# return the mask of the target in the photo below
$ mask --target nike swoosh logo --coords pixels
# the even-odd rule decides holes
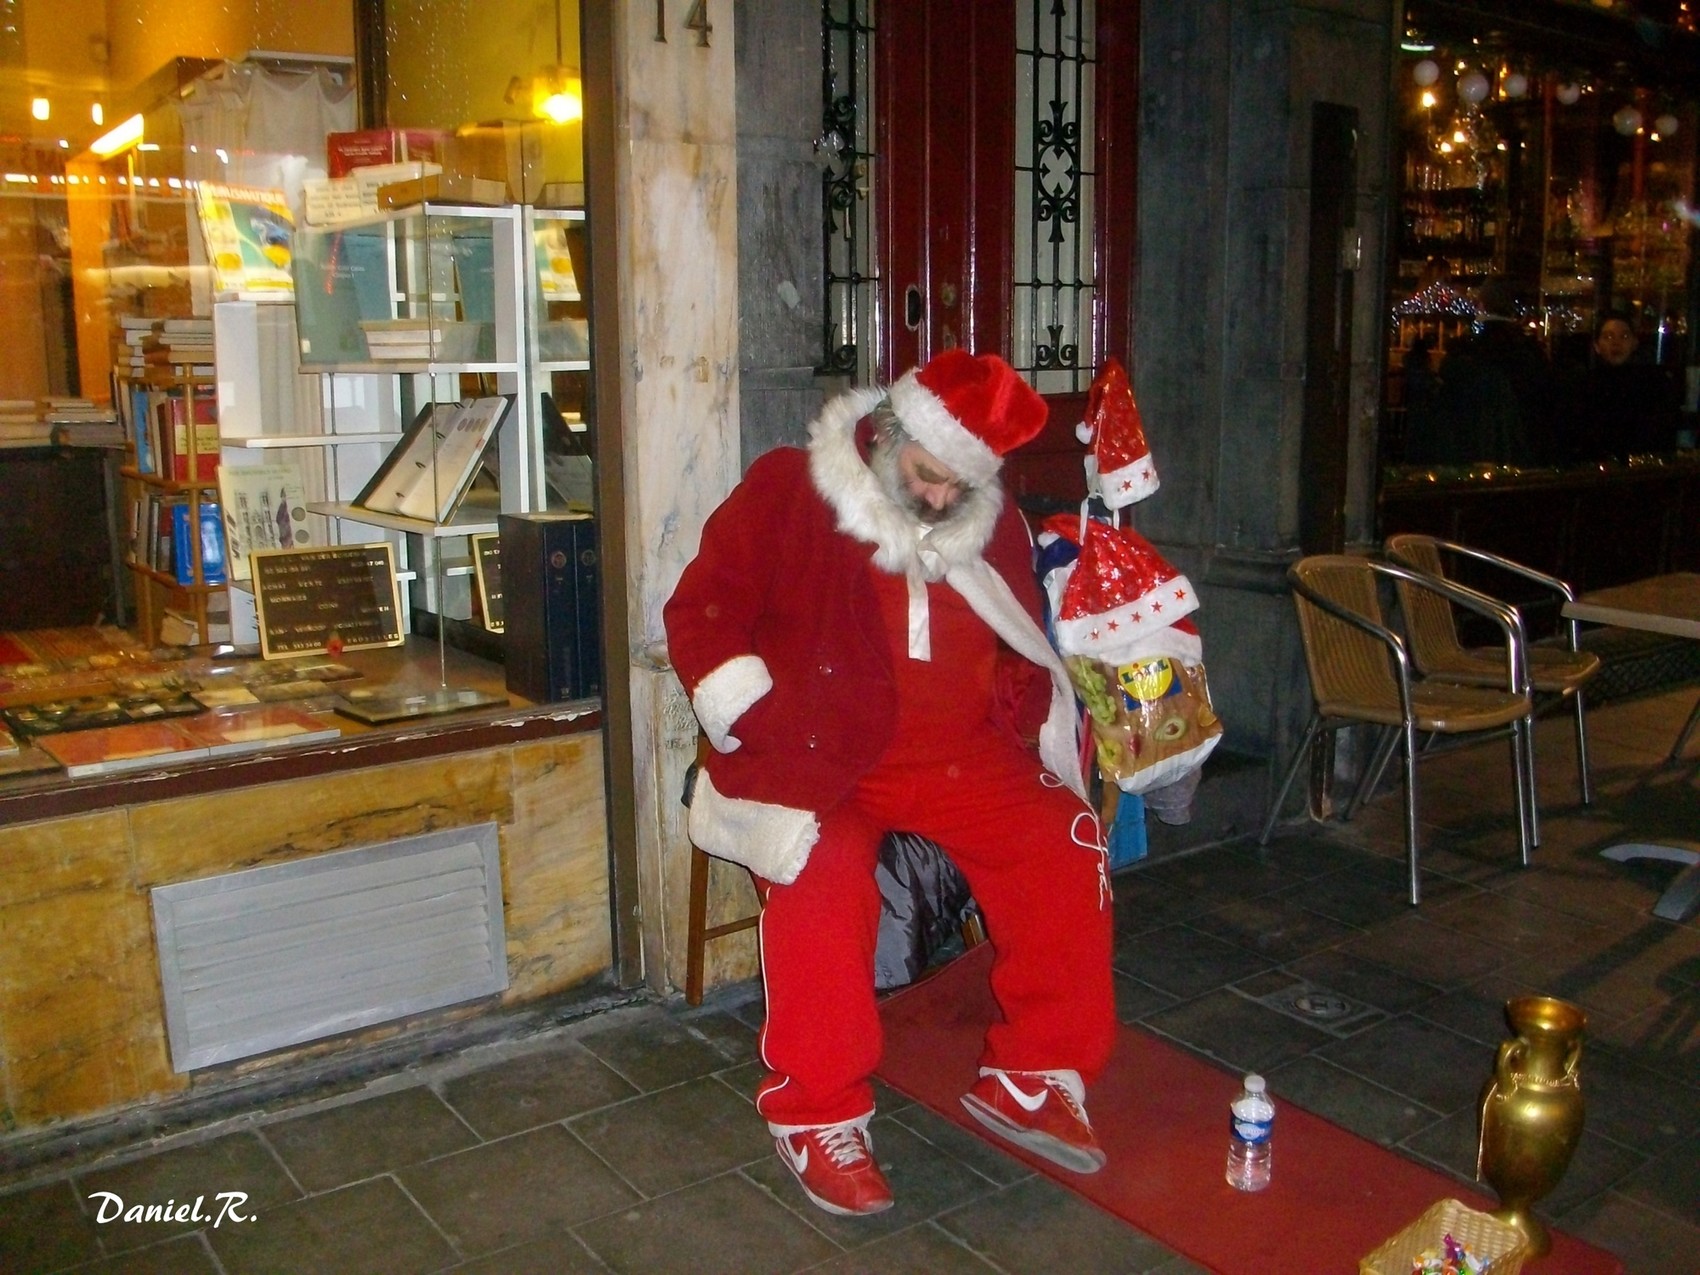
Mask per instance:
[[[779,1150],[797,1174],[801,1175],[806,1172],[809,1162],[809,1150],[806,1145],[799,1151],[794,1148],[788,1136],[778,1139]]]
[[[1036,1095],[1029,1095],[1016,1086],[1006,1075],[999,1073],[998,1077],[1003,1086],[1022,1108],[1031,1113],[1036,1112],[1044,1103],[1048,1095],[1048,1091],[1043,1089]]]

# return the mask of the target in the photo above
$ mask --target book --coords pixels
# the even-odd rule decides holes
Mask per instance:
[[[74,778],[112,773],[207,757],[208,750],[182,727],[179,719],[152,721],[42,736],[37,744],[64,768],[68,776]]]
[[[343,733],[340,727],[323,723],[312,714],[285,704],[269,704],[200,715],[183,721],[182,725],[191,736],[207,748],[209,756],[217,757],[335,739]]]
[[[173,392],[162,396],[156,406],[156,416],[161,424],[160,447],[170,459],[170,476],[177,481],[188,481],[190,441],[188,422],[189,411],[185,395]],[[195,394],[194,399],[194,418],[195,481],[212,481],[216,476],[220,459],[216,401],[211,394]]]
[[[199,554],[201,566],[201,583],[209,585],[223,584],[226,580],[226,556],[222,514],[217,503],[203,500],[199,505]],[[171,506],[174,573],[178,583],[185,586],[194,584],[195,547],[191,541],[190,514],[189,506],[185,503]]]
[[[513,401],[512,396],[500,395],[466,400],[456,404],[436,403],[426,406],[353,503],[368,509],[441,524],[450,520],[472,482],[485,449],[496,434]]]
[[[303,479],[297,463],[283,460],[250,466],[221,465],[218,477],[226,534],[228,577],[239,582],[251,579],[250,553],[258,549],[283,549],[308,547],[316,542],[307,522]]]
[[[293,293],[292,259],[293,217],[283,191],[230,186],[201,180],[196,189],[196,203],[208,257],[213,267],[216,292],[241,298],[288,297]]]

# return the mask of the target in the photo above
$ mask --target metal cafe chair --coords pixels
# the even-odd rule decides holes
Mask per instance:
[[[1466,647],[1459,638],[1455,615],[1445,597],[1400,583],[1399,594],[1413,656],[1422,675],[1468,685],[1491,686],[1503,680],[1499,652],[1493,648]],[[1583,804],[1592,804],[1583,688],[1598,672],[1602,663],[1596,654],[1579,649],[1577,621],[1567,620],[1565,647],[1533,646],[1523,639],[1527,679],[1531,694],[1553,705],[1569,697],[1574,714],[1579,787]],[[1429,576],[1450,579],[1447,564],[1465,558],[1507,576],[1533,584],[1554,595],[1560,606],[1574,599],[1575,593],[1565,581],[1493,553],[1427,535],[1402,533],[1387,538],[1386,555]],[[1532,739],[1528,757],[1531,793],[1534,789]]]
[[[1410,904],[1420,903],[1416,809],[1417,732],[1457,735],[1510,729],[1521,861],[1526,867],[1531,861],[1533,822],[1526,753],[1533,706],[1523,681],[1520,628],[1511,609],[1472,590],[1391,562],[1343,555],[1318,555],[1301,559],[1288,569],[1315,707],[1267,813],[1258,843],[1265,846],[1298,769],[1320,733],[1360,724],[1388,728],[1347,811],[1348,818],[1379,777],[1395,746],[1404,743],[1404,828]],[[1426,589],[1495,623],[1504,634],[1499,687],[1469,686],[1418,676],[1405,638],[1388,627],[1381,608],[1380,583],[1384,579]]]

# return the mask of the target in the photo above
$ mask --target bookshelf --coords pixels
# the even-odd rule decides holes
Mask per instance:
[[[127,440],[126,463],[120,468],[129,519],[125,563],[133,578],[138,629],[148,643],[208,645],[226,636],[227,612],[222,530],[218,505],[216,393],[213,376],[191,364],[163,364],[117,377],[118,397]]]

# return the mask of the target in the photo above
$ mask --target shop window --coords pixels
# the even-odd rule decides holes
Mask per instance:
[[[1635,14],[1634,21],[1561,10],[1577,6],[1483,6],[1483,12],[1461,16],[1459,6],[1412,4],[1396,73],[1395,185],[1381,440],[1383,464],[1553,466],[1580,459],[1562,433],[1566,388],[1597,356],[1591,346],[1601,317],[1620,313],[1634,332],[1635,360],[1660,368],[1686,412],[1693,412],[1695,152],[1700,123],[1689,75],[1679,69],[1696,44],[1684,4]],[[1434,434],[1447,428],[1435,395],[1458,392],[1461,376],[1446,377],[1447,358],[1478,345],[1486,325],[1514,334],[1543,361],[1550,378],[1546,413],[1523,421],[1527,438],[1437,447]],[[1671,428],[1661,427],[1658,450],[1669,451],[1685,440],[1672,405]],[[1547,8],[1560,29],[1543,37],[1531,8]]]
[[[504,514],[589,517],[594,500],[591,400],[577,0],[389,0],[381,40],[384,119],[357,118],[354,0],[306,0],[245,15],[217,2],[134,0],[137,21],[108,25],[104,7],[0,0],[0,65],[10,86],[0,110],[0,428],[12,516],[0,528],[0,787],[14,774],[36,787],[65,776],[36,741],[144,721],[189,718],[252,700],[289,703],[346,734],[460,707],[506,706],[495,545]],[[295,648],[268,640],[247,549],[317,549],[351,551],[383,578],[349,604],[363,615]],[[423,452],[431,482],[386,508],[374,484]],[[453,439],[444,420],[488,443],[443,482]],[[600,691],[587,674],[517,699],[590,698]],[[595,588],[578,579],[580,628],[595,629]],[[372,661],[358,694],[348,669]],[[432,692],[407,705],[385,690]],[[221,756],[260,737],[205,748]],[[576,538],[594,564],[594,530]],[[580,642],[593,664],[599,634]]]

